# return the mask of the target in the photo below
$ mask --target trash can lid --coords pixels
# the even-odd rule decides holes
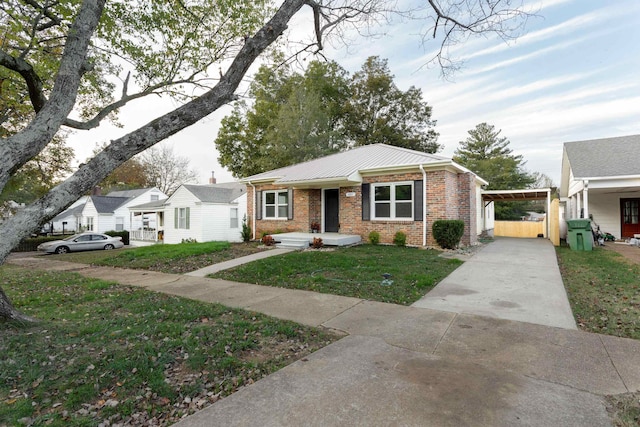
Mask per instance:
[[[588,219],[571,219],[566,221],[569,229],[590,229],[591,227],[591,221]]]

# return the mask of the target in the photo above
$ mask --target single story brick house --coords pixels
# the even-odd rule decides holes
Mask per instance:
[[[372,144],[298,164],[254,175],[241,180],[247,187],[247,213],[255,238],[261,237],[263,233],[284,232],[310,232],[312,223],[319,223],[321,233],[340,233],[358,235],[366,242],[371,231],[379,231],[382,243],[391,243],[396,232],[403,231],[407,236],[407,244],[415,246],[436,246],[431,229],[433,221],[441,219],[457,219],[465,221],[465,230],[461,245],[475,244],[482,227],[482,213],[481,186],[488,183],[462,166],[445,157],[383,144]]]

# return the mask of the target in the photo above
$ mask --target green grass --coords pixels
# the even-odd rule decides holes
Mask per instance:
[[[180,274],[192,271],[217,263],[258,252],[265,249],[259,248],[257,243],[206,242],[202,243],[163,244],[150,246],[112,251],[100,251],[82,252],[59,255],[50,255],[52,260],[58,260],[106,266],[112,266],[124,268],[141,269]]]
[[[37,324],[0,323],[0,425],[96,425],[108,419],[113,423],[131,424],[134,416],[139,424],[151,423],[150,419],[155,418],[163,425],[177,421],[183,414],[193,412],[230,393],[333,341],[336,337],[325,332],[258,314],[147,291],[83,277],[73,273],[32,271],[13,266],[2,266],[0,270],[0,284],[19,310],[40,320]]]
[[[635,339],[640,339],[640,265],[627,262],[620,254],[597,247],[592,251],[573,251],[566,247],[558,247],[557,254],[562,276],[577,323],[582,330]]]
[[[399,304],[408,305],[419,299],[462,263],[458,260],[439,257],[440,251],[391,246],[362,245],[329,251],[312,251],[294,252],[275,258],[260,260],[218,273],[212,276],[236,281],[296,289],[300,289]],[[393,284],[386,286],[382,283],[384,273],[390,273]]]

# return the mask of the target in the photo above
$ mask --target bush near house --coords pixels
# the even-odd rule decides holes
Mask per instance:
[[[394,244],[401,247],[406,246],[406,241],[407,237],[405,233],[401,231],[397,231],[395,235],[393,241]]]
[[[129,231],[124,230],[120,231],[111,230],[104,233],[105,234],[114,237],[121,237],[123,242],[125,245],[129,245],[130,240],[129,235]]]
[[[372,245],[376,245],[380,243],[380,233],[376,231],[371,231],[368,236],[369,240],[369,241]]]
[[[449,249],[455,249],[459,244],[464,232],[464,222],[461,220],[438,220],[433,223],[432,229],[434,238],[442,248]]]

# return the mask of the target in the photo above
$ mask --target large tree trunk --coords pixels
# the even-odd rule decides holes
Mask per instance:
[[[4,319],[4,320],[24,322],[34,322],[37,320],[21,313],[15,309],[6,295],[2,288],[0,288],[0,320]]]
[[[284,32],[289,21],[306,2],[302,0],[287,0],[264,27],[253,38],[248,38],[226,73],[215,87],[203,95],[169,113],[154,120],[127,135],[113,141],[101,152],[77,170],[73,175],[50,191],[47,195],[20,211],[0,225],[0,265],[4,262],[13,247],[35,230],[44,222],[48,221],[104,179],[110,172],[135,155],[200,120],[234,99],[234,94],[249,68],[262,52]],[[6,307],[6,312],[0,309],[0,319],[7,318],[6,313],[15,316],[15,311],[4,292],[0,292],[0,307]],[[32,139],[34,144],[38,139],[39,129],[28,128],[19,135],[24,139]]]

